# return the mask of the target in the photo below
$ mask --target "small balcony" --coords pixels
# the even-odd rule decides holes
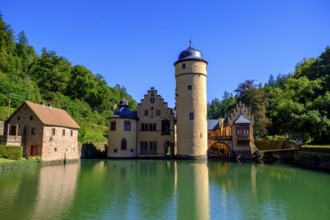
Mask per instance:
[[[216,135],[212,135],[212,134],[207,137],[211,140],[224,141],[231,141],[232,137],[233,136],[224,136],[220,135],[222,136]]]
[[[22,140],[22,136],[10,135],[3,135],[5,136],[0,136],[0,144],[6,145],[9,146],[21,146]]]

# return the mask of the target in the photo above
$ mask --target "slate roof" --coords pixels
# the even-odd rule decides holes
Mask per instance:
[[[200,51],[196,49],[191,46],[191,40],[190,43],[189,47],[185,50],[182,51],[179,55],[178,59],[175,63],[175,64],[182,61],[189,60],[198,60],[203,61],[207,63],[206,59],[205,61],[201,52],[202,51]]]
[[[109,118],[122,118],[137,119],[137,111],[131,111],[128,106],[128,102],[127,101],[123,99],[120,103],[119,108],[117,108],[114,112],[114,114]]]
[[[26,105],[32,110],[44,125],[50,126],[54,126],[70,128],[79,129],[80,127],[74,120],[65,110],[47,106],[34,103],[27,101],[25,101],[25,102],[19,109],[25,104]]]
[[[241,114],[236,120],[235,123],[238,124],[248,124],[252,122],[246,118]]]
[[[207,120],[208,131],[212,130],[216,130],[219,129],[219,120],[217,119],[211,119]]]

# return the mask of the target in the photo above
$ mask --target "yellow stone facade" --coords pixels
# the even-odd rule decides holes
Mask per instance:
[[[177,128],[177,156],[179,157],[206,158],[207,146],[207,105],[206,92],[207,62],[198,60],[185,60],[175,63],[176,91],[176,112],[177,120],[176,124]]]
[[[109,120],[108,141],[108,157],[124,158],[135,157],[137,151],[136,147],[137,129],[137,120],[128,118],[112,118]]]

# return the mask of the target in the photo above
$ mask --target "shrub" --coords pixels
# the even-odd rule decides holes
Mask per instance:
[[[256,148],[257,146],[258,150],[271,150],[288,149],[295,148],[295,144],[293,142],[285,140],[285,139],[277,139],[270,140],[264,139],[262,140],[256,140],[255,142]]]
[[[18,146],[8,146],[0,145],[0,158],[5,158],[13,160],[20,160],[22,157],[22,147]]]

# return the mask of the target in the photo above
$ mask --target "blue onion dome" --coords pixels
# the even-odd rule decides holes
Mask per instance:
[[[191,46],[191,42],[190,40],[190,44],[188,48],[180,53],[178,59],[179,60],[175,62],[175,64],[181,61],[192,60],[198,60],[206,62],[204,59],[202,54],[201,51],[200,51],[196,49]]]
[[[126,118],[137,119],[137,112],[135,111],[131,111],[129,108],[128,101],[124,99],[123,98],[120,102],[119,107],[115,110],[113,115],[109,118]]]

